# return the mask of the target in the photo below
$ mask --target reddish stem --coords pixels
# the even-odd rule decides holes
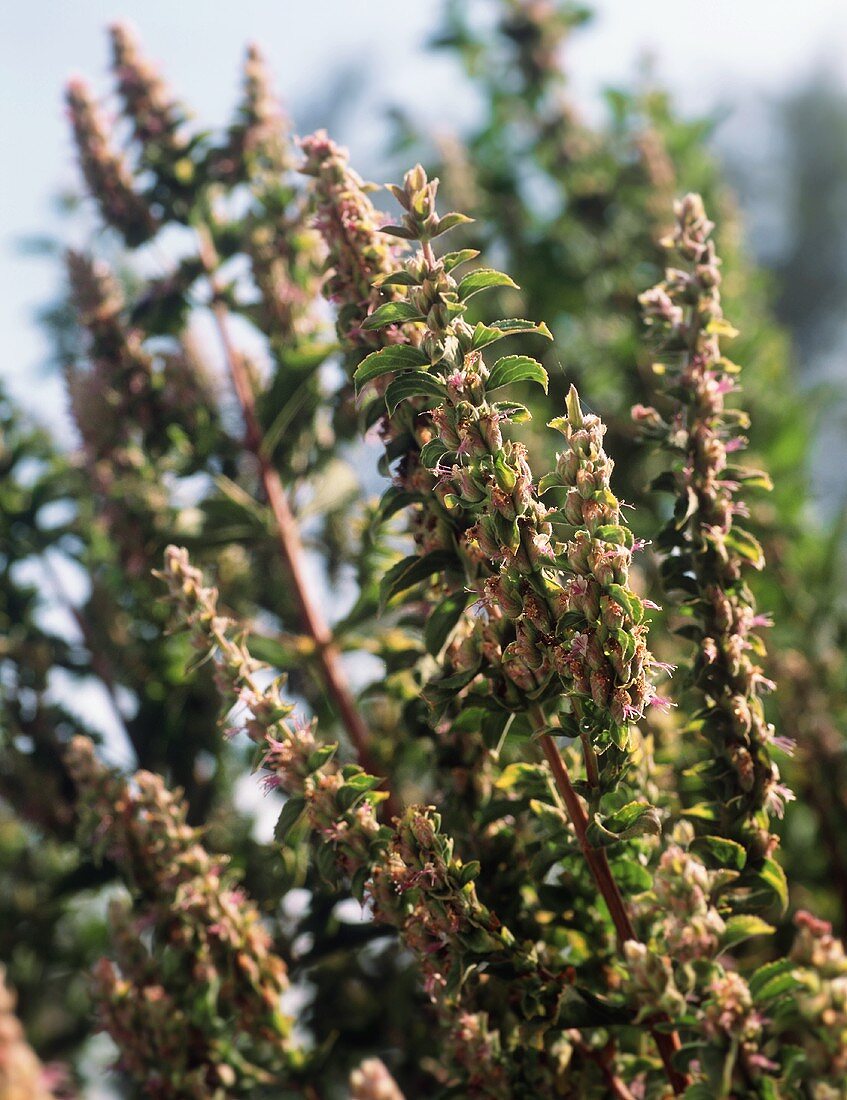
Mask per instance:
[[[543,733],[540,738],[541,745],[575,831],[577,839],[595,883],[606,904],[615,928],[619,950],[629,940],[639,942],[621,894],[610,867],[605,851],[593,848],[588,839],[588,819],[582,804],[574,789],[566,765],[551,734]],[[673,1055],[682,1048],[676,1031],[666,1032],[650,1029],[663,1063],[668,1079],[677,1095],[687,1088],[688,1078],[673,1067]],[[547,729],[548,723],[538,707],[533,717],[539,729]],[[654,1022],[664,1024],[665,1018],[657,1017]]]
[[[278,547],[291,582],[303,629],[313,641],[323,681],[363,770],[377,776],[380,769],[371,754],[369,732],[358,710],[341,661],[341,655],[330,628],[310,592],[304,568],[305,555],[296,519],[292,512],[280,477],[263,446],[263,436],[255,405],[255,397],[245,360],[234,344],[229,331],[229,315],[226,305],[216,297],[212,300],[211,309],[232,383],[241,408],[245,426],[245,446],[255,458],[276,529]],[[214,247],[207,233],[200,232],[200,255],[215,296],[220,292],[214,276],[218,263]],[[384,807],[389,819],[401,812],[390,791]]]

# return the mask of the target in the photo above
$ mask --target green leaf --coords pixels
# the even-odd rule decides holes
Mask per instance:
[[[558,472],[554,471],[541,477],[538,484],[538,494],[543,495],[552,488],[558,488],[562,487],[562,481],[561,476]]]
[[[419,280],[409,272],[405,270],[399,270],[378,277],[373,280],[373,285],[379,287],[387,285],[401,285],[410,286],[419,285]]]
[[[696,494],[690,486],[686,486],[683,492],[678,496],[674,506],[674,525],[679,531],[683,528],[691,517],[697,511],[698,505],[698,499]]]
[[[529,422],[532,418],[530,411],[526,406],[520,403],[511,401],[494,402],[494,409],[499,413],[501,417],[517,424]]]
[[[490,325],[486,325],[481,322],[475,328],[472,340],[472,350],[479,350],[499,340],[504,339],[513,334],[534,332],[552,340],[552,335],[546,324],[519,319],[507,319],[500,321],[495,321]]]
[[[436,230],[432,234],[433,238],[442,234],[457,226],[470,223],[474,220],[468,216],[459,212],[451,212],[438,219]]]
[[[463,864],[458,873],[459,881],[462,886],[466,885],[479,876],[481,869],[480,861],[473,860]]]
[[[380,584],[380,599],[383,606],[398,594],[438,573],[456,566],[457,560],[454,554],[447,550],[436,550],[423,556],[411,555],[403,559],[388,570]]]
[[[417,368],[429,365],[429,359],[421,350],[407,345],[392,345],[369,354],[360,364],[354,374],[354,381],[357,387],[361,387],[368,382],[384,374]]]
[[[429,615],[424,630],[424,640],[428,652],[434,656],[439,654],[451,632],[462,616],[470,594],[463,592],[448,595]]]
[[[429,442],[421,449],[420,458],[422,465],[428,469],[434,468],[438,463],[441,457],[448,453],[448,449],[440,438],[435,438]]]
[[[288,798],[283,807],[274,830],[274,837],[279,843],[284,843],[287,837],[302,816],[306,806],[305,797],[293,796]]]
[[[402,225],[385,225],[379,228],[381,232],[407,240],[416,240],[417,236],[414,230]]]
[[[726,922],[726,926],[720,940],[721,951],[725,951],[752,937],[760,935],[770,935],[775,932],[775,928],[757,916],[750,914],[740,914],[730,917]]]
[[[702,802],[695,805],[682,811],[682,816],[695,820],[706,821],[717,821],[719,817],[717,809],[713,803]]]
[[[391,301],[380,306],[366,318],[361,327],[366,330],[375,330],[391,324],[398,323],[423,320],[423,316],[417,308],[408,301]]]
[[[754,1001],[761,1003],[788,992],[802,984],[795,975],[797,964],[786,957],[764,965],[756,970],[748,981],[749,989]]]
[[[390,383],[386,390],[385,401],[390,416],[392,416],[401,402],[409,398],[423,396],[428,397],[445,398],[447,394],[446,387],[433,375],[425,371],[409,371],[404,373]]]
[[[588,828],[588,839],[593,846],[605,847],[634,836],[648,834],[657,835],[661,834],[661,820],[657,809],[648,803],[639,801],[632,801],[605,818],[597,812]]]
[[[479,350],[501,339],[505,338],[506,334],[492,327],[487,326],[480,321],[475,327],[471,343],[471,350]]]
[[[648,869],[632,859],[615,859],[612,864],[614,877],[621,889],[626,893],[638,893],[650,889],[652,885],[652,877]]]
[[[543,321],[539,322],[518,318],[507,318],[491,322],[491,327],[499,330],[507,335],[518,333],[537,333],[552,341],[553,337],[548,327]]]
[[[714,868],[728,867],[735,870],[742,870],[746,862],[746,851],[743,846],[730,839],[716,836],[702,836],[694,839],[690,846],[691,851],[699,856],[707,866]]]
[[[474,259],[480,254],[479,250],[469,248],[446,253],[442,256],[441,261],[446,271],[451,271],[462,264]]]
[[[358,869],[352,877],[350,887],[351,893],[354,898],[361,903],[364,903],[365,888],[371,871],[371,865],[367,862],[366,865]]]
[[[682,1100],[714,1100],[714,1092],[711,1086],[703,1082],[698,1082],[689,1086],[684,1093]]]
[[[780,864],[772,859],[766,859],[753,879],[753,883],[759,882],[767,896],[768,892],[778,903],[780,910],[784,912],[788,903],[788,886],[785,873]]]
[[[732,527],[725,537],[727,545],[743,558],[748,561],[757,569],[762,569],[765,563],[763,550],[757,539],[750,533],[739,527]]]
[[[492,391],[515,382],[524,381],[531,381],[540,384],[546,394],[548,386],[548,374],[538,361],[526,356],[515,355],[501,358],[493,365],[486,387],[486,391]]]
[[[482,268],[471,272],[462,279],[458,286],[458,296],[460,301],[464,301],[475,294],[486,289],[496,287],[507,287],[517,289],[517,284],[506,274],[492,269]]]
[[[419,494],[410,492],[391,485],[384,493],[380,501],[378,514],[382,520],[386,520],[406,507],[418,502],[422,499]]]

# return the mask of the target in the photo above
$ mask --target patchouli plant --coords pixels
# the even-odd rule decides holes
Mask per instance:
[[[462,53],[491,113],[485,127],[437,148],[443,182],[418,164],[385,190],[366,182],[326,130],[296,139],[256,46],[247,49],[241,101],[228,127],[201,130],[124,24],[110,28],[114,100],[103,105],[80,78],[68,86],[67,107],[85,190],[90,240],[65,256],[66,304],[50,314],[76,442],[65,448],[0,397],[0,624],[0,1099],[84,1095],[98,1075],[127,1097],[401,1100],[405,1097],[831,1100],[847,1096],[847,955],[837,934],[846,800],[835,778],[825,791],[802,770],[824,745],[836,778],[842,763],[835,603],[800,664],[797,645],[809,608],[795,596],[814,541],[795,501],[802,478],[769,460],[794,429],[771,399],[782,345],[736,251],[724,247],[695,183],[722,220],[714,172],[658,92],[616,99],[614,125],[591,129],[561,93],[558,48],[585,13],[535,0],[490,0],[495,19],[476,27],[459,4],[449,6],[440,45]],[[795,812],[824,825],[834,878],[805,866]],[[538,210],[520,174],[545,179],[555,200]],[[88,725],[63,698],[62,683],[95,702]]]

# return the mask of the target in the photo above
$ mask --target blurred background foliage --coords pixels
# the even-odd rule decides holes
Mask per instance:
[[[159,771],[186,792],[192,822],[208,825],[210,847],[229,853],[269,923],[294,978],[299,1020],[326,1078],[339,1082],[362,1053],[394,1051],[392,1068],[410,1095],[423,1095],[414,1074],[427,1040],[408,963],[386,932],[361,922],[357,904],[321,882],[294,847],[280,862],[266,826],[275,809],[244,794],[242,752],[221,737],[208,669],[186,676],[187,644],[170,634],[149,569],[174,538],[190,546],[198,564],[214,564],[225,604],[262,625],[255,652],[289,674],[292,689],[330,731],[334,720],[276,554],[254,469],[239,456],[240,414],[224,388],[207,312],[192,296],[197,274],[178,234],[169,242],[165,279],[140,301],[134,294],[162,257],[144,256],[145,270],[134,268],[116,234],[97,232],[86,205],[71,201],[75,230],[108,255],[152,347],[162,416],[151,428],[86,371],[92,333],[79,330],[64,292],[42,313],[56,368],[70,377],[75,428],[66,446],[5,395],[0,404],[0,949],[29,1037],[45,1061],[68,1060],[84,1078],[103,1053],[86,1041],[91,1010],[85,973],[103,949],[105,900],[116,888],[114,868],[94,865],[75,844],[71,790],[60,752],[70,735],[86,729],[122,764]],[[673,197],[697,189],[720,225],[727,314],[742,332],[732,351],[744,368],[744,404],[751,414],[751,456],[772,475],[776,491],[754,504],[753,522],[772,568],[756,580],[759,605],[771,612],[770,671],[781,687],[771,703],[779,730],[799,743],[785,769],[800,798],[784,822],[782,851],[795,907],[808,905],[847,931],[847,689],[844,506],[844,313],[847,285],[847,94],[825,73],[756,112],[769,145],[685,116],[650,75],[607,91],[600,113],[574,100],[567,77],[587,9],[543,0],[451,2],[432,14],[432,48],[453,59],[457,86],[475,96],[481,108],[461,132],[429,131],[398,92],[382,164],[400,166],[418,159],[441,178],[447,205],[475,216],[456,246],[480,248],[521,287],[502,293],[499,315],[544,318],[556,337],[546,358],[555,408],[572,381],[609,426],[608,449],[617,459],[617,494],[634,505],[637,534],[655,533],[663,504],[648,488],[659,462],[635,437],[628,409],[648,397],[649,360],[644,351],[636,296],[659,279]],[[409,797],[440,798],[444,774],[475,769],[458,742],[433,750],[407,671],[419,654],[396,624],[376,626],[377,585],[393,547],[360,500],[379,488],[372,451],[355,442],[356,416],[328,328],[311,321],[321,264],[298,198],[295,149],[254,170],[231,209],[231,243],[261,287],[296,223],[299,236],[295,286],[304,304],[302,317],[262,318],[271,339],[256,345],[256,369],[267,383],[258,410],[273,466],[290,489],[309,552],[309,568],[335,612],[342,648],[371,653],[348,666],[362,697],[378,759],[399,774]],[[266,298],[244,299],[233,282],[231,306],[247,330]],[[657,722],[658,753],[670,758],[679,730]],[[238,137],[239,115],[208,144],[219,151]],[[40,239],[30,246],[58,257],[62,244]],[[398,745],[400,718],[417,735]],[[648,563],[641,584],[660,591]],[[115,1081],[116,1094],[132,1095],[128,1082]]]

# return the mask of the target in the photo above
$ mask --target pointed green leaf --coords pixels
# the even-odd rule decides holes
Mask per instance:
[[[479,250],[469,248],[446,253],[442,256],[441,261],[446,271],[451,271],[462,264],[474,259],[480,254]]]
[[[384,492],[379,505],[379,516],[382,520],[386,520],[403,509],[421,500],[420,495],[400,488],[396,486],[391,486]]]
[[[463,591],[448,596],[429,614],[424,630],[424,638],[427,651],[435,657],[439,654],[453,629],[461,618],[468,601],[469,594]]]
[[[740,527],[732,527],[725,537],[727,545],[743,558],[750,562],[757,569],[762,569],[765,563],[764,555],[761,545],[753,535]]]
[[[537,360],[526,356],[514,355],[501,358],[493,365],[486,387],[487,391],[493,391],[503,386],[522,381],[531,381],[540,384],[546,394],[548,386],[548,374]]]
[[[720,938],[720,945],[721,951],[726,951],[749,938],[760,935],[772,935],[775,931],[774,927],[757,916],[750,914],[739,914],[728,919],[723,933]]]
[[[561,475],[556,471],[551,472],[542,476],[538,483],[538,492],[539,496],[543,495],[552,488],[558,488],[562,487],[562,482]]]
[[[406,345],[391,345],[369,354],[359,365],[354,374],[354,382],[359,389],[368,382],[384,374],[417,368],[430,365],[428,357],[417,348]]]
[[[282,809],[274,830],[274,837],[279,843],[284,843],[287,837],[302,816],[306,806],[306,800],[302,797],[289,797]]]
[[[460,301],[464,301],[473,295],[485,289],[496,287],[507,287],[517,289],[517,284],[506,274],[492,269],[482,268],[471,272],[462,279],[458,287],[458,296]]]
[[[766,859],[752,880],[753,885],[760,885],[764,891],[766,901],[768,893],[777,901],[780,911],[784,911],[787,907],[788,901],[788,885],[784,870],[779,863],[772,859]]]
[[[647,802],[633,801],[604,818],[598,813],[594,813],[594,818],[588,829],[588,838],[591,844],[597,847],[605,847],[635,836],[647,834],[657,835],[661,834],[661,821],[658,810]]]
[[[472,340],[472,350],[478,350],[511,335],[527,333],[536,333],[552,340],[552,335],[546,324],[519,319],[507,319],[486,325],[481,322],[476,325]]]
[[[381,232],[407,240],[416,240],[416,235],[414,230],[402,225],[385,225],[379,228]]]
[[[379,276],[373,280],[373,285],[379,287],[389,285],[395,285],[412,286],[419,285],[419,280],[409,272],[405,270],[398,270]]]
[[[393,301],[382,304],[367,317],[361,327],[366,330],[375,330],[391,324],[398,323],[423,320],[423,316],[417,308],[409,302],[403,301]]]
[[[429,469],[433,469],[438,463],[442,456],[448,453],[448,449],[440,438],[436,438],[425,444],[420,453],[420,460],[423,466]]]
[[[748,983],[751,995],[758,1004],[790,991],[801,984],[795,974],[798,965],[790,958],[782,958],[766,964],[758,968],[750,978]]]
[[[715,836],[702,836],[694,839],[690,846],[691,851],[702,859],[707,866],[715,869],[723,867],[727,867],[737,870],[742,870],[745,866],[747,855],[744,847],[731,839]]]
[[[397,407],[403,400],[414,397],[432,397],[444,399],[447,394],[446,386],[433,375],[424,371],[410,371],[404,373],[390,383],[386,390],[385,400],[389,415],[393,416]]]
[[[384,575],[380,584],[380,598],[383,606],[398,594],[438,573],[456,566],[457,560],[454,554],[447,550],[436,550],[423,556],[411,555],[397,563]]]
[[[472,218],[459,212],[451,212],[438,219],[437,227],[432,236],[436,237],[444,233],[457,226],[474,222]]]
[[[508,401],[494,403],[494,409],[500,414],[501,418],[519,424],[529,422],[532,418],[531,413],[527,407],[521,403]]]

